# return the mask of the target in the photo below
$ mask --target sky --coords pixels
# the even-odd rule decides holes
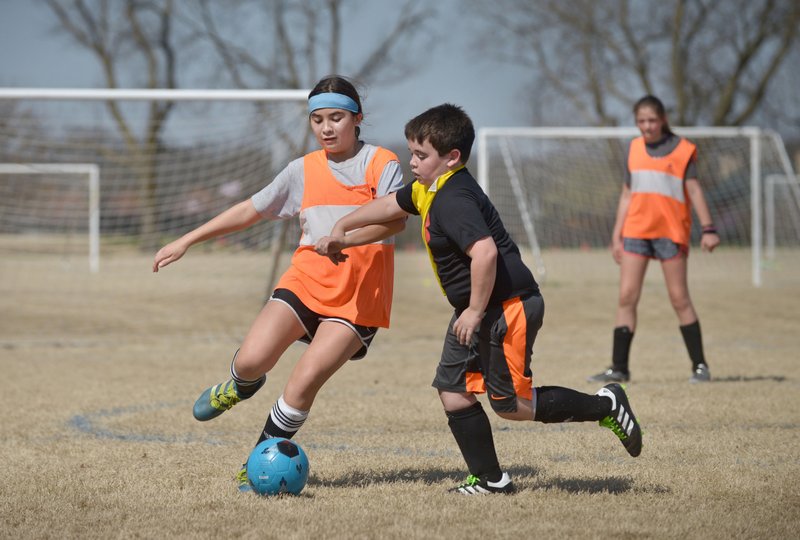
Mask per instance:
[[[364,103],[367,119],[364,133],[370,133],[377,143],[402,140],[403,126],[408,119],[430,107],[445,102],[460,104],[470,114],[476,127],[515,126],[522,125],[520,109],[514,105],[520,101],[526,80],[520,68],[498,64],[482,58],[469,45],[467,38],[475,21],[466,22],[463,18],[453,17],[446,21],[436,46],[414,61],[417,67],[402,81],[384,85],[376,84],[368,86]],[[70,42],[66,35],[54,33],[55,20],[48,8],[39,1],[23,0],[0,0],[0,79],[0,87],[31,87],[104,88],[105,84],[96,60],[85,50]],[[368,7],[385,14],[398,9],[401,3],[394,0],[371,0]],[[441,0],[438,4],[444,13],[453,13],[458,0]]]

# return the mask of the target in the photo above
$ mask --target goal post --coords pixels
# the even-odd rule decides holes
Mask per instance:
[[[539,277],[548,276],[546,252],[554,249],[607,247],[613,225],[629,140],[641,134],[635,127],[582,128],[578,127],[490,127],[478,129],[478,182],[494,201],[507,225],[531,250]],[[765,231],[769,258],[774,256],[776,244],[796,248],[800,246],[800,187],[780,136],[773,131],[752,127],[675,127],[675,132],[692,140],[699,147],[698,176],[725,246],[750,250],[750,279],[756,288],[763,283]],[[782,187],[779,210],[775,207],[774,190]],[[692,239],[697,240],[699,233],[695,222]]]
[[[776,222],[777,206],[781,202],[790,201],[796,198],[796,192],[800,183],[800,176],[793,177],[781,174],[770,174],[765,177],[764,189],[765,235],[766,253],[764,257],[768,260],[774,260],[776,256]],[[791,224],[798,237],[800,238],[800,215],[793,213],[789,213]],[[780,197],[778,194],[780,189]]]
[[[42,176],[55,176],[64,175],[85,177],[87,181],[88,203],[87,215],[88,225],[87,229],[88,235],[88,267],[91,273],[99,272],[100,256],[100,182],[99,167],[95,164],[73,163],[0,163],[0,175],[27,176],[31,175]]]

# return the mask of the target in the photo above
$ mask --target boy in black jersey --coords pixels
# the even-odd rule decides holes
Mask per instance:
[[[615,432],[631,456],[638,456],[642,446],[641,431],[622,386],[610,383],[593,396],[563,387],[544,386],[532,388],[531,356],[533,344],[543,321],[544,305],[537,283],[506,230],[496,210],[465,166],[475,137],[471,120],[459,106],[444,104],[424,112],[407,123],[405,129],[415,181],[396,192],[368,203],[340,219],[329,235],[316,244],[317,251],[346,265],[346,255],[340,252],[350,246],[346,232],[374,223],[383,223],[414,214],[422,217],[422,236],[441,287],[455,311],[448,328],[441,357],[432,386],[438,390],[450,428],[470,471],[466,481],[452,490],[464,494],[511,493],[515,488],[508,474],[501,469],[495,451],[489,419],[475,395],[487,392],[492,409],[501,417],[511,420],[534,420],[546,423],[573,421],[596,421]]]

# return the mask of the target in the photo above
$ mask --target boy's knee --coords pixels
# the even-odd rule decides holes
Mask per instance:
[[[532,406],[529,400],[522,399],[516,396],[505,397],[501,399],[496,399],[490,394],[489,402],[494,412],[500,417],[507,420],[520,421],[533,420],[533,415]]]
[[[528,413],[526,414],[525,412],[518,409],[517,411],[513,412],[495,412],[498,416],[504,419],[514,421],[521,421],[532,420],[532,416]]]
[[[503,418],[506,418],[510,415],[514,415],[517,411],[517,400],[516,396],[504,397],[497,397],[489,391],[489,402],[492,409],[497,415]]]

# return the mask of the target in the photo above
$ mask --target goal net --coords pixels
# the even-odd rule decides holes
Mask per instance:
[[[192,300],[201,291],[219,295],[216,302],[189,302],[186,309],[207,310],[209,321],[223,316],[226,295],[249,294],[257,307],[280,260],[276,250],[285,236],[287,245],[299,238],[298,222],[261,222],[248,229],[193,247],[179,271],[168,270],[155,281],[149,269],[157,249],[266,186],[288,162],[311,149],[306,106],[307,90],[224,91],[48,90],[4,89],[0,96],[0,310],[3,314],[0,325],[10,332],[45,307],[32,307],[32,295],[48,296],[50,302],[64,302],[57,315],[100,307],[112,313],[114,303],[127,301],[117,296],[123,281],[143,299],[150,294],[182,294],[181,300]],[[238,292],[224,276],[252,280]],[[165,327],[174,326],[179,317],[165,317]],[[199,283],[193,288],[184,283],[190,276]],[[215,329],[227,332],[225,324],[217,324]]]
[[[597,254],[608,250],[625,169],[628,144],[639,132],[634,128],[483,128],[478,135],[479,180],[498,208],[506,226],[528,254],[539,279],[559,279],[559,273],[570,271],[582,273],[588,278],[602,269],[615,271],[611,257]],[[797,281],[796,265],[800,260],[800,187],[780,137],[775,133],[754,128],[674,128],[677,133],[690,139],[698,146],[698,177],[723,244],[710,256],[699,253],[700,228],[697,218],[693,215],[691,267],[703,269],[716,278],[749,280],[757,286],[787,279]]]

